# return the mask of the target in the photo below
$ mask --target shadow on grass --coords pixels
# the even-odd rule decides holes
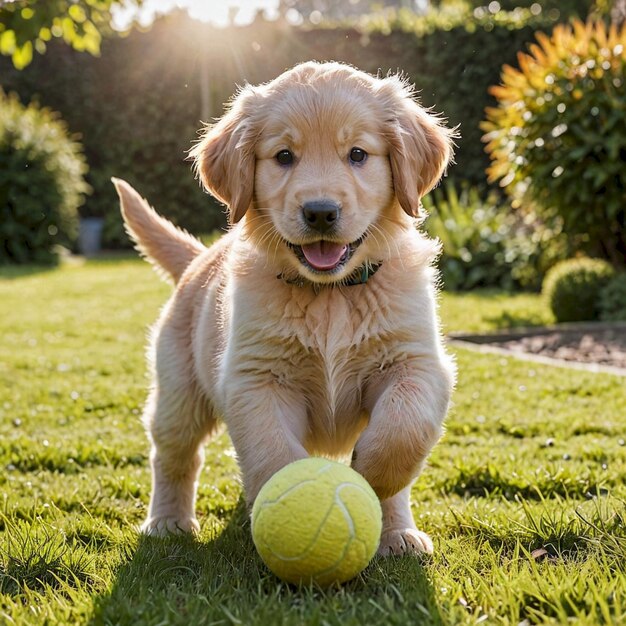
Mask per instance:
[[[386,559],[376,558],[361,575],[343,586],[324,590],[312,587],[297,588],[281,582],[266,570],[254,548],[245,504],[240,500],[222,532],[208,541],[199,541],[187,536],[164,539],[141,538],[118,569],[110,593],[96,598],[90,622],[92,625],[111,624],[208,624],[212,623],[258,625],[289,624],[405,624],[414,623],[440,625],[444,623],[437,607],[432,587],[427,575],[427,566],[415,558]]]
[[[52,264],[48,265],[0,265],[0,280],[13,280],[49,272],[58,269],[59,265],[57,264]]]
[[[14,264],[0,265],[0,281],[5,280],[14,280],[47,273],[70,267],[75,267],[82,266],[86,264],[93,267],[114,265],[120,262],[137,261],[137,263],[143,262],[139,255],[133,249],[121,249],[119,250],[106,250],[94,256],[86,257],[75,255],[71,255],[63,256],[58,262],[47,264],[32,264],[20,265]]]
[[[499,316],[485,317],[486,321],[494,325],[495,329],[527,328],[536,327],[545,325],[545,320],[539,315],[516,313],[511,313],[508,311],[503,311]]]
[[[141,257],[134,249],[128,248],[123,248],[119,249],[106,249],[93,256],[85,257],[87,264],[91,266],[96,266],[102,264],[110,264],[122,261],[142,261]]]

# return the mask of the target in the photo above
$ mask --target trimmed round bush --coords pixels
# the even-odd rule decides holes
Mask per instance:
[[[616,267],[626,263],[626,203],[623,198],[626,184],[626,23],[621,28],[577,20],[571,25],[556,25],[551,37],[537,33],[538,44],[531,45],[529,54],[518,54],[518,68],[504,66],[501,85],[490,89],[499,106],[487,109],[487,120],[482,126],[492,162],[488,172],[491,183],[497,180],[513,198],[518,208],[535,209],[542,218],[561,224],[573,250],[583,250],[590,256],[607,259]]]
[[[599,298],[602,291],[616,273],[613,267],[606,261],[599,259],[580,258],[562,261],[549,270],[543,283],[542,292],[548,303],[553,314],[558,322],[571,322],[597,320],[600,314]]]
[[[77,210],[88,188],[83,177],[87,167],[79,144],[68,136],[65,126],[53,112],[33,104],[24,107],[15,96],[7,96],[0,92],[0,263],[53,263],[57,260],[56,245],[70,246],[76,238],[78,218]]]
[[[601,291],[599,305],[601,319],[607,321],[626,321],[626,273],[621,273],[614,276]]]

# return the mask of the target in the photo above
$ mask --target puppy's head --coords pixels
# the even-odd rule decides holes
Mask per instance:
[[[208,129],[192,152],[201,181],[211,193],[228,205],[231,224],[245,217],[247,229],[258,245],[272,251],[271,259],[283,268],[289,267],[312,282],[329,283],[341,281],[365,263],[375,263],[393,254],[393,239],[398,228],[413,228],[413,218],[420,216],[420,198],[437,183],[450,160],[453,133],[415,101],[410,87],[397,76],[380,79],[338,63],[307,63],[297,66],[266,85],[243,88],[222,120]]]

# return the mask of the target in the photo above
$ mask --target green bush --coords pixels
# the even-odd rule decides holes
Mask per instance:
[[[77,209],[88,189],[83,177],[87,168],[79,144],[68,136],[65,126],[54,113],[33,104],[23,107],[15,96],[6,96],[0,90],[0,242],[0,263],[50,263],[56,260],[55,244],[70,245],[75,240],[78,216]]]
[[[614,276],[601,291],[599,304],[600,312],[600,319],[607,321],[626,321],[626,273],[622,272]]]
[[[510,192],[518,207],[533,206],[546,221],[558,215],[572,247],[585,251],[590,255],[610,260],[615,265],[626,265],[626,203],[624,199],[626,182],[626,24],[619,30],[613,26],[608,30],[603,22],[585,24],[576,20],[572,26],[558,25],[550,38],[538,33],[539,45],[531,45],[530,54],[519,54],[519,70],[505,65],[502,75],[503,85],[492,89],[499,106],[487,110],[487,121],[482,125],[492,162],[489,172],[491,182],[498,180]]]
[[[506,248],[505,242],[512,226],[510,218],[506,212],[499,211],[493,204],[482,201],[477,190],[465,188],[459,194],[452,184],[448,183],[443,187],[437,189],[424,199],[424,206],[429,214],[425,226],[428,233],[442,242],[442,255],[439,263],[444,289],[454,291],[467,290],[479,287],[496,287],[511,289],[513,285],[510,268],[505,263]]]
[[[567,260],[556,264],[547,274],[542,289],[543,294],[553,314],[558,322],[570,322],[596,320],[600,317],[600,294],[615,274],[614,268],[604,260],[598,259],[580,258]]]
[[[236,90],[236,84],[265,82],[299,61],[333,59],[348,62],[372,73],[402,70],[418,87],[423,104],[443,113],[452,125],[460,124],[462,137],[456,152],[457,164],[449,170],[449,179],[485,188],[488,159],[482,147],[480,124],[486,106],[495,102],[486,89],[497,81],[502,62],[513,62],[517,51],[533,40],[535,29],[548,27],[554,22],[543,14],[534,17],[527,11],[511,15],[504,13],[476,18],[471,13],[420,19],[406,11],[351,27],[345,26],[312,28],[289,26],[285,21],[267,22],[261,19],[246,27],[219,29],[175,13],[156,21],[149,32],[132,31],[127,37],[103,40],[100,59],[76,52],[57,42],[50,42],[45,56],[36,56],[26,69],[18,73],[7,59],[0,58],[0,76],[5,87],[18,92],[24,101],[36,96],[48,106],[60,111],[72,131],[80,133],[90,167],[87,181],[94,189],[80,213],[106,217],[104,238],[107,246],[129,245],[121,223],[116,195],[109,178],[113,175],[125,177],[167,217],[196,234],[225,226],[223,207],[202,192],[185,157],[202,123],[222,115],[222,106]]]
[[[479,287],[494,287],[507,290],[520,289],[538,291],[547,269],[566,256],[567,246],[559,235],[536,218],[521,220],[497,194],[489,193],[485,199],[478,188],[462,187],[460,192],[447,180],[445,184],[424,198],[424,205],[429,215],[425,223],[427,232],[441,241],[443,249],[439,264],[445,289],[454,291],[467,290]]]
[[[506,240],[507,258],[511,266],[511,274],[517,286],[523,289],[536,292],[540,291],[547,271],[558,262],[568,258],[570,254],[568,243],[558,224],[548,223],[529,211],[521,220],[519,215],[515,215],[516,228]]]

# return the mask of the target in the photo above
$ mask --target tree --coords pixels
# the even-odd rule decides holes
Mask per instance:
[[[85,51],[98,56],[102,35],[111,33],[111,7],[116,4],[132,4],[136,6],[142,1],[120,0],[48,0],[44,2],[35,0],[0,0],[0,54],[11,56],[14,66],[18,69],[24,69],[32,60],[34,50],[42,54],[46,51],[47,42],[53,38],[62,38],[67,44],[80,51]]]

